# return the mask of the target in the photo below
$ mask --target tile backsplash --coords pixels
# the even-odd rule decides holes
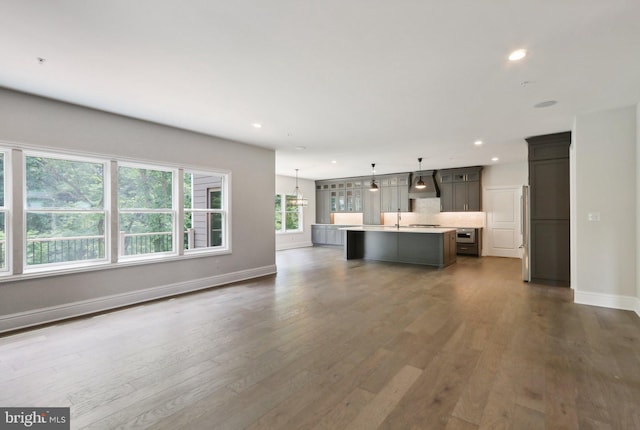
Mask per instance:
[[[486,220],[484,212],[440,212],[440,198],[428,198],[426,199],[417,199],[412,201],[413,212],[401,212],[400,225],[419,224],[436,224],[445,227],[455,227],[484,228]],[[349,225],[363,225],[363,213],[332,213],[331,218],[332,224]],[[384,225],[395,225],[397,221],[397,212],[383,213],[382,221]]]
[[[440,212],[440,198],[429,198],[425,199],[417,199],[412,201],[414,211],[401,213],[400,225],[419,224],[437,224],[446,227],[457,227],[480,228],[485,227],[486,219],[484,212]],[[384,213],[384,225],[394,225],[397,221],[397,212]]]
[[[332,219],[332,224],[345,225],[363,225],[363,213],[334,213],[331,215]]]

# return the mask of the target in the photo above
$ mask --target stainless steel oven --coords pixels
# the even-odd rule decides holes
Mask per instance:
[[[456,242],[459,243],[475,243],[476,241],[476,236],[475,229],[473,228],[459,228],[457,229],[456,238]]]

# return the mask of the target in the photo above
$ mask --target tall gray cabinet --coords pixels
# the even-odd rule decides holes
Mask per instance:
[[[571,132],[558,133],[527,138],[528,146],[530,202],[530,251],[531,281],[561,286],[570,286],[570,196],[569,173],[569,148],[571,141]]]

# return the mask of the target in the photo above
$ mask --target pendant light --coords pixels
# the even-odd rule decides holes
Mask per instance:
[[[371,183],[369,189],[371,191],[376,191],[378,190],[378,186],[375,181],[375,163],[372,163],[372,178]]]
[[[426,184],[425,183],[422,179],[421,172],[421,165],[422,157],[420,157],[419,159],[418,157],[419,165],[419,169],[420,175],[417,182],[416,181],[415,188],[418,189],[422,189],[426,188]]]
[[[302,194],[299,190],[298,181],[298,170],[300,169],[295,169],[296,173],[296,185],[294,194],[295,198],[290,200],[290,204],[291,204],[295,206],[304,207],[308,206],[308,199],[304,198]]]

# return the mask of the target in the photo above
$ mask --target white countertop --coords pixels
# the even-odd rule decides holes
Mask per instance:
[[[387,232],[391,233],[395,232],[406,233],[432,233],[440,234],[451,231],[455,231],[455,228],[429,227],[402,227],[398,228],[393,226],[354,226],[352,227],[347,227],[341,228],[338,230],[361,231],[370,231]]]

